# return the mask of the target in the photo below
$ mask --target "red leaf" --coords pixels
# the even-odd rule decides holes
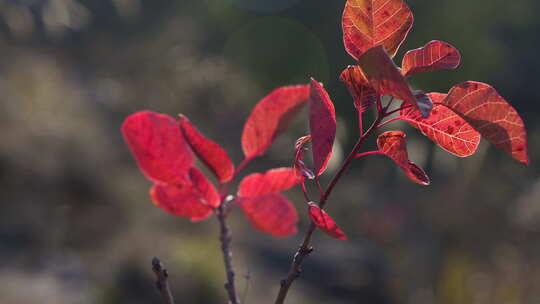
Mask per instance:
[[[172,214],[177,216],[188,217],[193,221],[199,221],[204,219],[211,215],[213,211],[213,207],[219,206],[220,198],[215,188],[197,168],[190,168],[189,173],[191,184],[176,185],[155,183],[151,189],[150,194],[152,201],[159,207]]]
[[[213,185],[199,169],[192,167],[189,172],[190,178],[193,186],[193,190],[198,194],[203,204],[213,207],[218,207],[220,204],[220,198],[219,194]]]
[[[399,47],[405,39],[413,24],[413,14],[403,0],[347,0],[342,18],[343,39],[346,51],[354,58],[357,59],[365,52],[369,49],[375,46],[384,46],[392,57],[395,55]]]
[[[350,93],[353,98],[355,107],[360,113],[364,112],[368,108],[377,102],[379,96],[375,90],[371,88],[367,79],[359,66],[349,66],[340,74],[340,79],[347,87]]]
[[[310,201],[309,206],[309,215],[312,222],[318,227],[326,233],[331,236],[335,238],[343,240],[347,240],[347,238],[341,229],[337,225],[334,221],[324,210],[320,209],[317,205]]]
[[[423,47],[408,51],[404,56],[402,60],[402,72],[405,77],[415,74],[444,69],[454,69],[458,67],[460,62],[460,55],[459,51],[449,44],[442,41],[434,40],[429,42]]]
[[[225,150],[223,150],[219,144],[205,138],[201,134],[190,122],[185,116],[180,115],[180,125],[186,140],[196,154],[200,159],[214,174],[220,182],[226,182],[230,180],[234,173],[234,166]]]
[[[191,166],[193,161],[193,157],[189,147],[186,143],[179,128],[178,122],[170,116],[149,111],[141,111],[127,117],[121,127],[124,138],[138,164],[141,171],[152,181],[173,184],[181,184],[187,182],[187,171]]]
[[[304,155],[304,151],[308,150],[304,146],[311,140],[311,136],[310,135],[304,136],[298,139],[295,144],[295,161],[294,166],[297,178],[302,178],[315,179],[315,174],[308,168],[307,168],[303,160]]]
[[[305,104],[309,97],[309,86],[305,85],[299,86],[291,86],[278,88],[262,99],[255,107],[248,118],[245,124],[242,136],[242,147],[246,158],[252,158],[264,154],[276,138],[287,129],[288,125]]]
[[[336,119],[334,106],[328,94],[321,84],[315,80],[311,78],[310,93],[310,130],[312,138],[312,149],[315,173],[318,176],[322,174],[325,170],[332,153],[332,147],[334,142],[336,130]]]
[[[487,140],[498,148],[508,153],[515,159],[524,164],[528,164],[527,138],[524,123],[515,109],[489,85],[481,82],[468,81],[453,87],[448,94],[442,103],[447,106],[463,118],[477,131]]]
[[[408,156],[405,139],[406,135],[403,131],[388,131],[379,135],[377,139],[377,145],[380,151],[392,159],[404,172],[413,182],[422,185],[429,185],[430,183],[429,177],[426,174],[420,167],[409,161]]]
[[[359,60],[358,63],[371,86],[381,95],[390,95],[394,97],[410,103],[414,105],[420,110],[424,117],[428,116],[431,109],[431,105],[420,102],[416,99],[408,84],[406,82],[404,77],[381,45],[368,50]]]
[[[295,173],[294,169],[290,168],[278,168],[269,170],[264,173],[256,173],[246,176],[241,182],[239,187],[238,196],[244,198],[248,198],[283,191],[291,188],[300,182]]]
[[[457,156],[464,157],[472,155],[476,151],[480,141],[480,134],[476,131],[462,118],[451,110],[442,105],[436,104],[431,111],[429,118],[422,117],[421,113],[415,108],[409,107],[400,111],[401,119],[406,121],[415,128],[419,130],[443,149]],[[436,93],[428,93],[430,99],[437,103],[440,103],[446,96],[446,94]]]
[[[239,204],[252,224],[254,226],[261,231],[279,237],[285,237],[296,233],[297,229],[296,225],[298,218],[296,210],[292,204],[284,197],[277,193],[273,193],[246,199],[240,199]]]

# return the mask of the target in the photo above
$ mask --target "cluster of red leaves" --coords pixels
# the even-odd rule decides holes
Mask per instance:
[[[336,120],[333,102],[321,83],[312,78],[309,85],[283,87],[275,90],[257,104],[245,124],[241,140],[245,159],[236,169],[226,152],[216,143],[207,139],[183,116],[176,120],[166,115],[145,111],[134,114],[127,118],[122,127],[123,134],[142,171],[154,184],[151,190],[151,198],[157,206],[175,215],[189,217],[193,221],[205,219],[224,203],[229,184],[250,160],[265,153],[275,138],[281,134],[303,106],[309,101],[309,119],[310,135],[300,138],[296,143],[294,168],[273,169],[266,172],[248,175],[241,181],[235,200],[255,227],[264,232],[278,236],[288,236],[296,231],[297,214],[291,203],[279,193],[301,183],[305,194],[310,218],[315,225],[332,237],[346,239],[345,235],[330,216],[316,203],[309,201],[305,185],[306,180],[317,179],[325,172],[332,153],[336,130]],[[406,121],[446,151],[461,157],[474,154],[482,137],[520,162],[528,165],[526,130],[522,120],[514,108],[490,86],[481,82],[468,81],[454,86],[447,94],[413,91],[405,79],[412,75],[444,69],[456,69],[460,62],[460,54],[452,45],[441,41],[432,41],[420,48],[409,51],[403,56],[401,69],[392,61],[413,25],[413,15],[404,0],[347,0],[342,18],[343,41],[347,52],[356,60],[357,64],[346,68],[340,76],[352,96],[360,121],[359,144],[372,131],[394,120]],[[414,183],[428,186],[431,180],[422,169],[409,160],[405,133],[401,131],[389,131],[379,135],[377,139],[378,150],[356,155],[383,154],[393,160]],[[362,114],[372,106],[376,106],[378,117],[373,127],[364,134],[361,124]],[[221,192],[193,165],[194,153],[215,176]],[[311,141],[313,165],[310,169],[304,162],[304,152]],[[388,111],[394,98],[403,101],[398,109]],[[393,97],[386,105],[381,104],[383,94]],[[399,115],[384,122],[393,112]],[[321,201],[326,199],[328,195],[321,193]]]
[[[237,169],[225,150],[218,144],[204,137],[185,116],[180,115],[178,120],[166,115],[148,111],[141,111],[127,117],[122,126],[122,133],[141,170],[154,184],[150,191],[151,198],[155,205],[176,216],[188,217],[193,221],[203,220],[215,212],[225,201],[229,184],[245,165],[254,158],[265,153],[275,139],[287,128],[289,123],[309,99],[309,87],[305,85],[278,88],[265,97],[256,105],[244,126],[241,143],[245,158]],[[262,173],[251,174],[242,179],[234,203],[239,205],[253,225],[261,231],[277,236],[287,236],[296,232],[297,214],[292,204],[279,193],[296,185],[300,181],[293,168],[278,168]],[[218,184],[218,189],[194,164],[194,155],[203,163],[214,176]]]

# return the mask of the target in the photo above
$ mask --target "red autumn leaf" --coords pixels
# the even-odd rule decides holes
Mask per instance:
[[[463,118],[477,131],[487,140],[498,148],[508,153],[515,159],[524,164],[529,164],[528,156],[526,130],[523,121],[515,109],[489,85],[481,82],[468,81],[452,87],[446,98],[441,102]]]
[[[298,139],[295,144],[295,159],[294,166],[297,178],[303,178],[314,179],[315,175],[305,164],[303,160],[304,152],[308,149],[304,147],[311,140],[311,136],[310,135],[304,136]]]
[[[401,119],[408,122],[412,126],[420,131],[443,149],[457,156],[464,157],[472,155],[477,149],[480,142],[480,134],[476,131],[462,118],[451,110],[440,104],[435,104],[431,111],[430,116],[426,118],[422,117],[421,113],[415,108],[405,108],[400,111]],[[446,94],[436,93],[430,93],[426,95],[436,103],[440,103],[446,96]]]
[[[413,24],[413,17],[412,13],[404,1],[400,0],[347,0],[342,18],[343,39],[346,51],[354,58],[357,59],[365,52],[369,49],[375,46],[384,46],[392,57],[395,55],[399,47],[405,39]]]
[[[410,161],[409,162],[405,139],[406,135],[403,131],[388,131],[379,135],[377,139],[377,145],[380,151],[393,160],[413,182],[422,185],[430,185],[430,179],[422,169]]]
[[[353,98],[355,107],[360,113],[364,112],[368,108],[377,102],[379,96],[375,90],[371,88],[367,79],[359,66],[349,66],[340,74],[340,80],[347,86],[348,90]]]
[[[309,86],[305,85],[299,86],[287,86],[276,89],[260,101],[255,107],[248,118],[244,126],[241,142],[243,151],[247,159],[251,158],[264,154],[276,138],[287,129],[288,125],[309,99]]]
[[[141,111],[127,117],[123,123],[121,128],[124,138],[137,162],[140,169],[149,179],[155,182],[159,182],[171,184],[179,184],[186,183],[187,177],[187,170],[191,167],[193,160],[193,155],[182,134],[179,128],[179,123],[173,118],[167,115],[148,111]]]
[[[321,84],[315,80],[311,78],[310,89],[310,117],[309,121],[312,140],[312,148],[314,167],[314,173],[318,176],[322,174],[325,170],[332,153],[332,149],[335,137],[336,129],[336,119],[334,106],[328,94]]]
[[[421,112],[424,117],[428,116],[431,109],[431,104],[427,104],[417,100],[414,95],[409,86],[406,82],[404,77],[382,46],[377,46],[364,53],[358,62],[371,87],[381,95],[390,95],[394,97],[410,103],[416,106]]]
[[[295,173],[294,169],[290,168],[278,168],[269,170],[264,173],[256,173],[246,176],[241,182],[239,187],[238,196],[245,198],[249,198],[266,194],[284,191],[296,185],[300,182]]]
[[[312,222],[318,227],[326,233],[331,236],[335,238],[343,240],[347,240],[347,238],[341,229],[337,225],[331,217],[322,209],[311,201],[309,204],[309,215]]]
[[[211,170],[220,182],[226,182],[230,180],[234,173],[234,166],[229,157],[226,151],[223,150],[219,144],[205,138],[190,122],[185,116],[180,115],[180,126],[186,140],[200,160]]]
[[[296,224],[298,220],[298,216],[296,210],[289,200],[277,193],[268,194],[251,198],[241,198],[239,204],[242,209],[252,224],[261,231],[279,237],[284,237],[289,236],[297,232]]]
[[[458,67],[460,62],[460,54],[458,50],[449,44],[442,41],[434,40],[429,42],[424,46],[420,48],[408,51],[404,56],[402,60],[402,72],[405,77],[415,74],[437,70],[444,69],[454,69]]]
[[[193,190],[198,194],[203,204],[213,207],[218,207],[220,204],[220,198],[219,194],[216,189],[213,185],[199,169],[192,167],[189,171],[190,180],[193,186]]]
[[[220,200],[219,194],[213,186],[197,168],[190,168],[189,175],[191,183],[187,184],[176,185],[156,183],[151,189],[150,194],[152,201],[159,207],[172,214],[177,216],[188,217],[193,221],[199,221],[204,219],[212,214],[213,208],[219,206]]]

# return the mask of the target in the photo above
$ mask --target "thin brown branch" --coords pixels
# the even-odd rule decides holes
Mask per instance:
[[[312,222],[305,234],[301,245],[295,254],[289,271],[286,278],[281,281],[281,286],[277,297],[274,304],[283,304],[290,288],[292,284],[300,275],[302,270],[301,267],[306,257],[313,251],[313,247],[310,246],[312,236],[317,227]],[[384,111],[380,111],[377,118],[363,136],[361,136],[347,157],[339,170],[332,179],[327,188],[321,195],[319,205],[322,210],[333,189],[353,160],[359,151],[366,139],[377,129],[379,124],[384,116]]]
[[[152,260],[152,269],[156,276],[156,286],[160,293],[162,297],[165,304],[174,304],[174,300],[169,287],[168,282],[168,273],[161,262],[156,256]]]
[[[220,226],[220,238],[221,246],[224,262],[226,273],[227,281],[224,286],[228,294],[229,302],[231,304],[239,304],[238,298],[236,293],[235,282],[234,283],[235,275],[234,270],[232,264],[232,257],[230,249],[231,233],[227,225],[226,221],[226,217],[224,204],[221,204],[217,210],[217,216]]]

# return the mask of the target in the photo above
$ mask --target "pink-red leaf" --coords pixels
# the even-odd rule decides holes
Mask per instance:
[[[430,179],[422,169],[410,161],[409,162],[405,139],[406,135],[403,131],[388,131],[379,135],[377,139],[377,145],[380,151],[392,159],[404,172],[413,182],[422,185],[430,185]]]
[[[189,177],[190,183],[186,184],[177,185],[157,183],[151,188],[150,195],[153,202],[162,209],[176,216],[188,217],[193,221],[199,221],[204,219],[211,215],[215,207],[219,206],[220,200],[219,194],[214,187],[198,169],[193,167],[189,171]]]
[[[362,114],[368,108],[377,102],[379,96],[375,90],[371,88],[369,83],[367,79],[359,66],[349,66],[340,74],[340,80],[347,86],[348,90],[353,98],[355,107]]]
[[[249,198],[266,194],[284,191],[291,188],[299,183],[300,181],[296,175],[294,169],[290,168],[278,168],[269,170],[264,173],[256,173],[248,175],[241,181],[238,192],[238,196],[245,198]]]
[[[361,56],[358,62],[371,87],[375,89],[375,91],[381,95],[390,95],[394,97],[410,103],[416,106],[421,112],[424,117],[428,116],[432,106],[417,100],[406,81],[404,77],[381,45],[370,49]]]
[[[446,98],[441,102],[463,118],[477,131],[487,140],[498,148],[508,153],[518,161],[524,164],[529,164],[528,156],[526,130],[523,121],[515,109],[489,85],[481,82],[468,81],[452,87]]]
[[[312,139],[312,149],[314,165],[314,173],[318,176],[322,174],[325,170],[332,153],[332,149],[335,137],[336,129],[336,119],[334,106],[328,94],[321,84],[315,80],[311,78],[310,89],[310,117],[309,122]]]
[[[442,105],[438,104],[446,97],[446,94],[436,93],[430,93],[426,95],[437,104],[431,110],[430,116],[426,118],[422,117],[421,113],[415,108],[405,108],[400,111],[401,119],[408,122],[412,126],[420,131],[443,149],[457,156],[464,157],[472,155],[477,149],[480,142],[480,134],[476,131],[462,118],[451,110]]]
[[[385,47],[393,58],[399,47],[405,39],[413,24],[413,14],[403,0],[347,0],[342,18],[343,39],[346,51],[354,58],[357,59],[365,52],[372,47],[380,45]]]
[[[311,201],[308,208],[310,218],[313,223],[322,230],[329,235],[335,238],[343,240],[348,240],[344,233],[337,225],[333,219],[322,209]]]
[[[229,157],[226,151],[223,150],[220,145],[204,137],[190,122],[185,116],[180,115],[180,125],[186,140],[200,160],[211,170],[220,182],[226,182],[230,180],[234,173],[234,166]]]
[[[276,193],[271,193],[264,195],[245,199],[241,197],[239,204],[242,209],[254,227],[263,232],[279,237],[284,237],[289,236],[297,232],[296,224],[298,220],[298,216],[295,208],[286,198]]]
[[[260,101],[253,110],[245,123],[241,141],[244,154],[247,158],[251,158],[264,154],[272,143],[288,126],[288,125],[309,99],[309,86],[304,85],[298,86],[289,86],[276,89]]]
[[[311,136],[309,134],[308,136],[304,136],[298,139],[295,144],[295,159],[294,166],[297,177],[301,179],[305,178],[310,179],[314,179],[315,175],[305,164],[303,160],[304,152],[308,149],[304,146],[311,140]]]
[[[449,44],[442,41],[434,40],[429,42],[424,46],[420,48],[408,51],[404,56],[402,62],[402,72],[405,77],[415,74],[444,69],[454,69],[458,67],[460,62],[460,54],[458,50]]]
[[[155,182],[159,182],[171,184],[179,184],[186,183],[187,175],[187,170],[191,167],[193,160],[193,155],[182,134],[179,128],[179,123],[173,118],[167,115],[148,111],[142,111],[131,115],[125,119],[122,125],[122,131],[124,138],[137,162],[140,169],[149,179]]]

